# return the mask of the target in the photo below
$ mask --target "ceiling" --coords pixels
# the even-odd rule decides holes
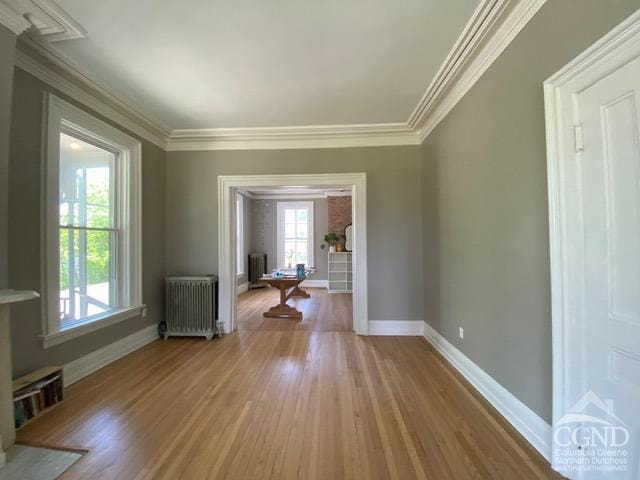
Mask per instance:
[[[87,31],[85,38],[56,42],[53,47],[88,76],[137,109],[171,129],[192,129],[405,123],[432,80],[479,3],[475,0],[326,0],[318,2],[307,0],[189,0],[111,0],[107,1],[57,0],[58,4]]]

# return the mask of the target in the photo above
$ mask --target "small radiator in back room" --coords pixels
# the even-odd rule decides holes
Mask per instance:
[[[206,276],[170,276],[166,278],[166,330],[163,335],[165,339],[171,336],[204,336],[209,340],[218,333],[217,328],[217,276],[213,275]]]
[[[267,257],[266,253],[249,253],[249,289],[265,287],[265,284],[259,283],[259,279],[266,273],[267,263]]]

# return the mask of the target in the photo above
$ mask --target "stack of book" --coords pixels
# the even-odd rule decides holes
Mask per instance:
[[[18,381],[14,382],[14,390],[13,399],[14,403],[15,425],[16,429],[22,426],[45,410],[63,400],[63,393],[62,370],[54,371],[49,370],[47,375],[38,375],[34,374],[22,378],[33,380],[29,383]],[[17,383],[20,389],[15,389]],[[47,373],[47,370],[41,373]]]

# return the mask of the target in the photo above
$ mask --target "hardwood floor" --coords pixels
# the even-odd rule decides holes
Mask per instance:
[[[90,449],[88,453],[65,473],[63,479],[287,479],[406,479],[417,478],[461,480],[475,478],[515,479],[558,478],[540,456],[478,396],[424,339],[417,337],[360,337],[349,331],[318,331],[323,314],[302,329],[278,328],[272,323],[260,323],[255,313],[267,299],[262,292],[240,302],[247,317],[241,330],[210,342],[199,339],[176,338],[152,343],[71,386],[64,402],[20,431],[18,441]],[[344,311],[343,300],[332,297],[322,308],[327,312]]]
[[[296,330],[319,331],[352,331],[352,294],[331,294],[322,288],[309,288],[305,289],[312,295],[309,299],[293,297],[286,302],[304,314],[302,320],[270,318],[266,318],[261,315],[271,307],[278,303],[278,291],[272,287],[248,291],[238,296],[238,330]]]

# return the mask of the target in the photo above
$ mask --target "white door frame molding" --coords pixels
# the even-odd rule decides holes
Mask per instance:
[[[547,153],[547,169],[548,179],[552,312],[553,386],[553,423],[555,424],[571,405],[568,393],[580,366],[573,364],[575,354],[571,355],[569,342],[573,323],[580,319],[585,292],[580,269],[569,267],[580,261],[583,242],[579,234],[581,228],[580,205],[582,186],[580,181],[579,144],[580,140],[577,128],[579,119],[575,101],[576,96],[603,78],[640,56],[640,9],[601,39],[544,83]],[[552,466],[556,465],[556,459],[552,458]]]
[[[218,176],[218,248],[219,292],[219,316],[224,325],[226,334],[236,329],[236,294],[235,261],[236,243],[234,239],[235,231],[235,210],[234,193],[239,189],[301,185],[317,188],[327,188],[348,187],[352,189],[352,203],[354,234],[353,274],[354,278],[353,299],[353,327],[357,334],[368,335],[368,314],[366,196],[366,173],[347,173],[345,174],[304,174],[282,175],[246,175]]]

